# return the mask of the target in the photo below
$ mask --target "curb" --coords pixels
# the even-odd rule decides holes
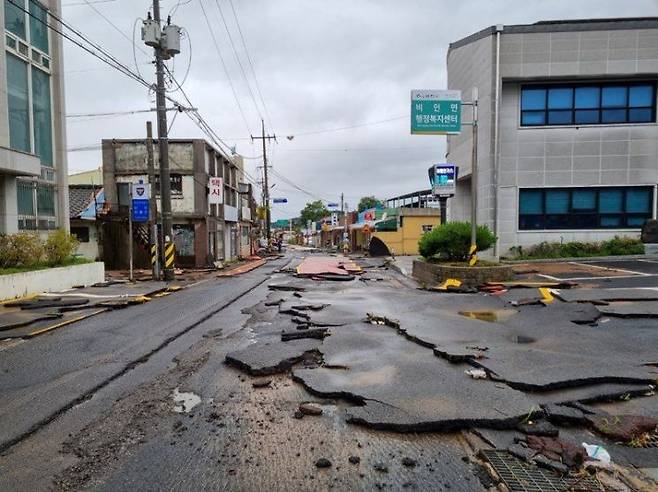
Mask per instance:
[[[640,255],[624,255],[604,256],[582,257],[556,258],[533,259],[521,260],[500,260],[500,263],[513,265],[517,264],[536,263],[552,263],[571,262],[594,261],[620,261],[638,259],[644,259],[658,261],[658,255],[650,255],[642,254]]]

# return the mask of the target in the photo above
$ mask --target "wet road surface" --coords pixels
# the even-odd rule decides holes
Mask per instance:
[[[578,304],[524,307],[502,323],[482,321],[458,313],[471,309],[490,311],[509,307],[505,299],[491,296],[425,293],[380,260],[360,260],[365,271],[359,278],[345,282],[294,278],[292,269],[303,259],[295,252],[239,277],[212,280],[150,303],[101,315],[0,351],[0,449],[0,489],[5,490],[329,490],[483,490],[494,484],[477,452],[495,431],[514,441],[518,423],[545,405],[575,401],[595,401],[650,394],[656,368],[625,362],[632,356],[649,361],[656,332],[646,322],[638,333],[624,319],[600,326],[597,344],[582,351],[597,327],[573,323],[594,322],[599,314]],[[592,358],[606,350],[607,338],[629,333],[607,366],[589,366]],[[655,416],[655,397],[631,398],[633,412]],[[656,453],[630,454],[627,463],[639,458],[647,469],[658,465]],[[314,402],[322,415],[301,415],[299,405]],[[463,371],[483,367],[489,379],[471,379]],[[562,343],[582,330],[577,344]],[[557,354],[557,363],[545,354]]]

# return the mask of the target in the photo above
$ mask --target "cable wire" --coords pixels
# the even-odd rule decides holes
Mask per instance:
[[[203,4],[203,0],[199,0],[199,3],[209,30],[216,50],[221,62],[223,69],[228,81],[236,103],[248,133],[252,133],[250,129],[245,115],[236,91],[220,49],[207,13]]]
[[[243,66],[235,46],[234,42],[220,4],[219,0],[215,0],[220,16],[229,40],[230,45],[238,65],[241,73],[243,77],[255,109],[260,119],[264,119],[256,100],[250,84]]]
[[[238,30],[245,53],[253,75],[256,88],[260,100],[263,107],[269,123],[270,128],[274,128],[273,127],[272,119],[267,106],[264,100],[260,87],[259,81],[255,71],[254,64],[250,55],[240,23],[235,9],[232,0],[229,0],[229,2]]]

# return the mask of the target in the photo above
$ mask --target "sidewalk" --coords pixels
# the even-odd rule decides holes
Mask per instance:
[[[408,255],[404,256],[396,256],[392,258],[391,267],[407,277],[412,277],[413,261],[418,259],[420,257],[416,255]]]

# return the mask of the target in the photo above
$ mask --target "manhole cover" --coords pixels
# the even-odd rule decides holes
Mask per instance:
[[[484,450],[483,453],[501,479],[512,492],[565,492],[569,491],[580,492],[605,491],[600,483],[590,478],[564,477],[543,469],[531,464],[525,463],[505,451],[499,450]]]

